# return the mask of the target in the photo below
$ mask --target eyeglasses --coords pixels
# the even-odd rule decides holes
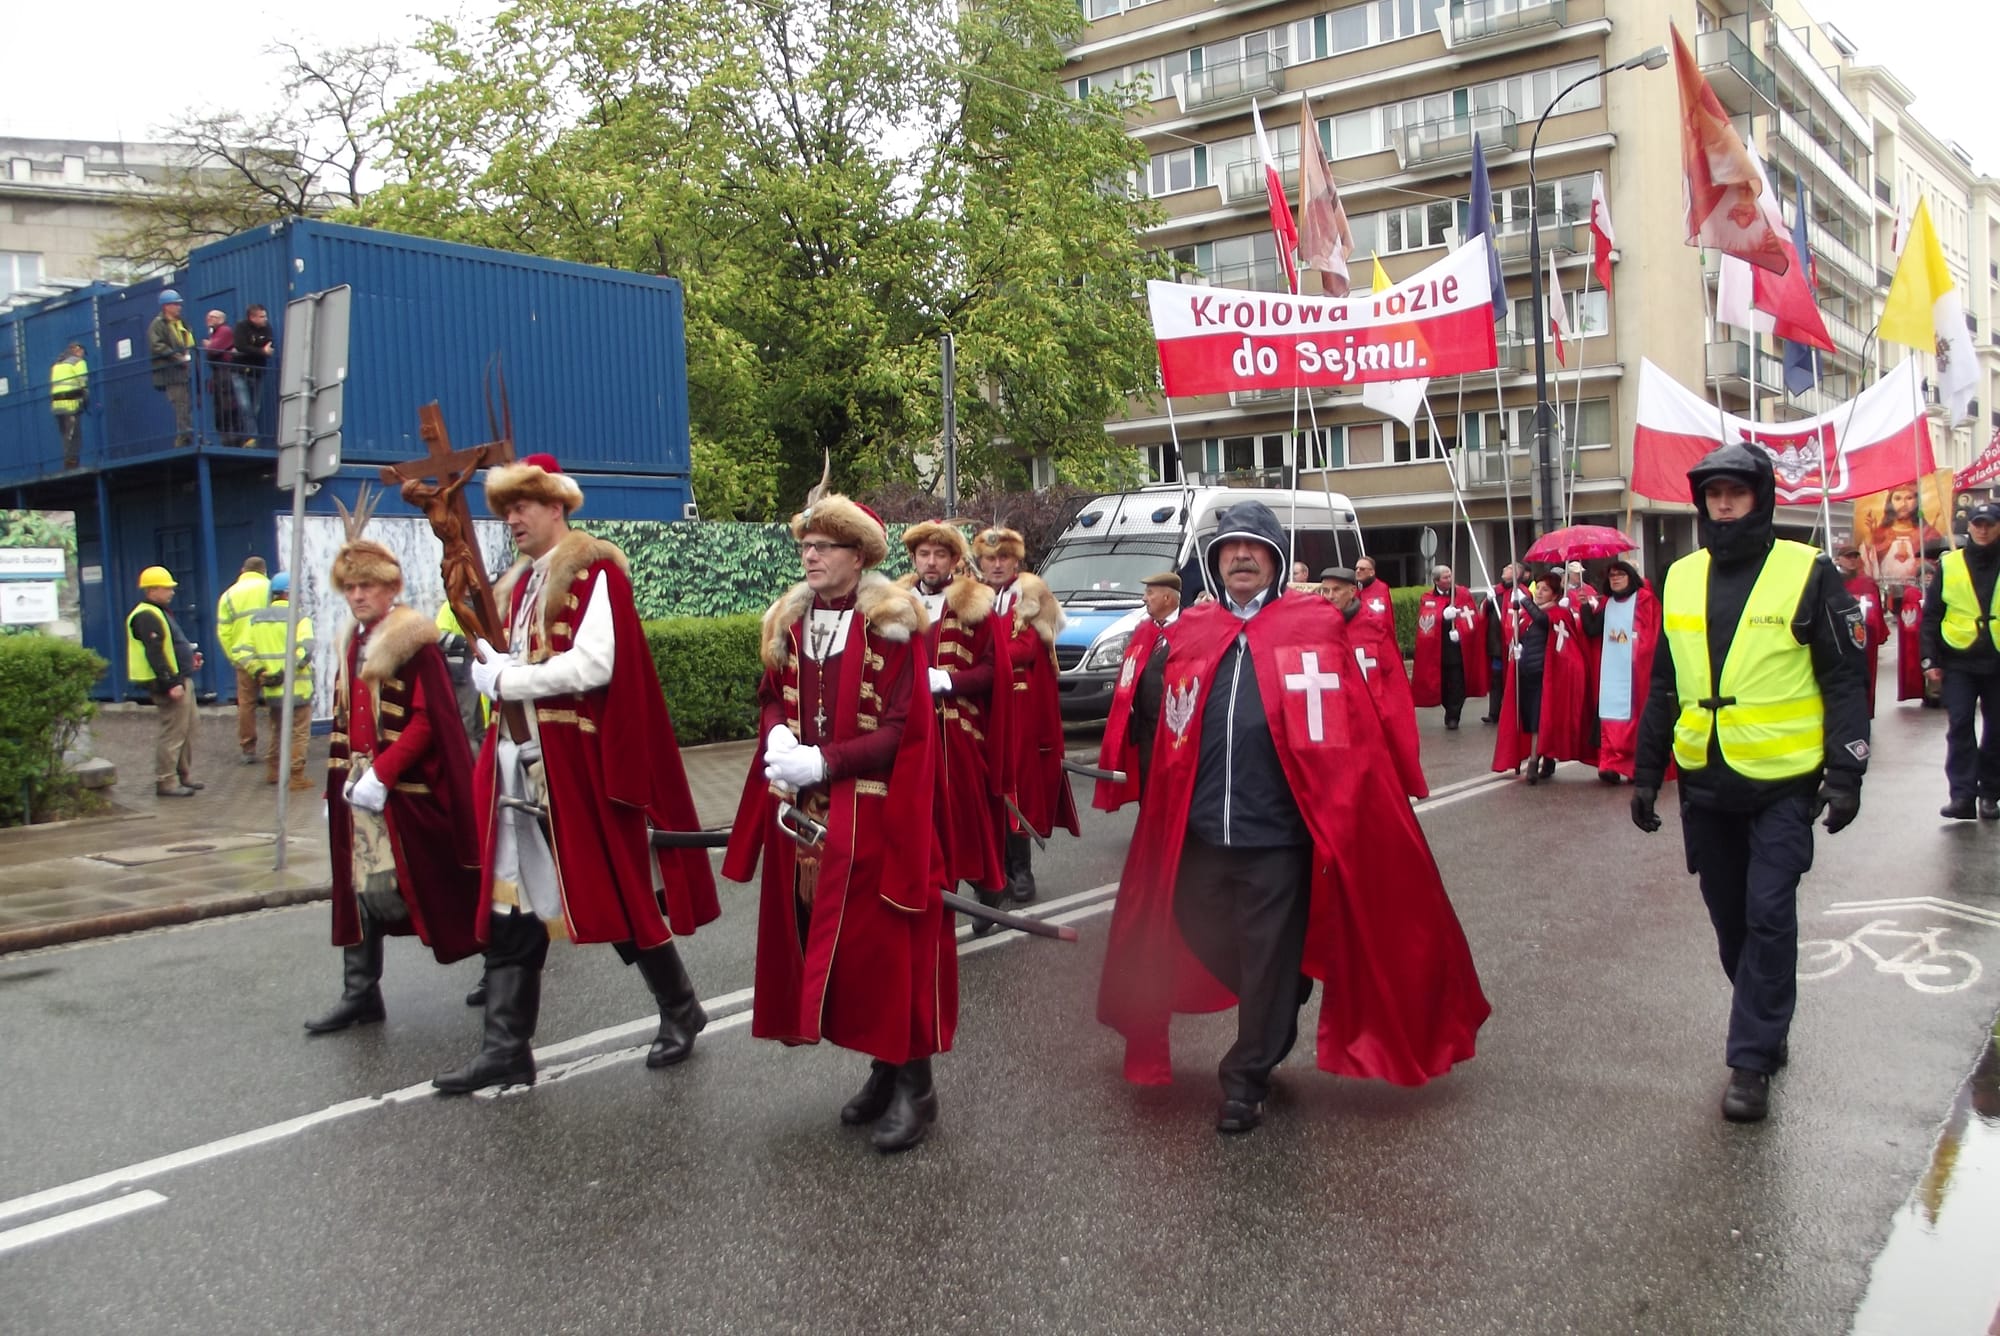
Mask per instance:
[[[824,556],[834,550],[855,550],[859,545],[852,543],[844,543],[821,540],[809,540],[798,543],[798,551],[801,558],[811,555]]]

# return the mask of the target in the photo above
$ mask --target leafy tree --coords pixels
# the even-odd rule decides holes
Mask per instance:
[[[381,43],[311,50],[292,42],[278,42],[265,52],[285,62],[282,84],[273,109],[250,112],[209,107],[185,111],[158,130],[167,141],[185,146],[182,158],[157,191],[139,195],[124,207],[129,229],[107,244],[107,251],[142,269],[178,267],[194,247],[267,223],[359,203],[382,140],[375,125],[403,71],[403,56],[395,47]]]
[[[1154,207],[1126,187],[1145,160],[1110,96],[1080,103],[1060,92],[1061,45],[1082,22],[1074,0],[520,0],[481,28],[434,24],[420,45],[441,73],[390,111],[391,183],[355,210],[360,221],[547,256],[675,275],[685,281],[697,493],[708,516],[776,517],[798,502],[830,453],[834,486],[847,490],[932,480],[938,431],[939,336],[957,336],[962,484],[1026,482],[1021,456],[1046,453],[1065,482],[1125,482],[1135,462],[1101,427],[1152,380],[1153,350],[1138,292],[1161,269],[1138,239]]]

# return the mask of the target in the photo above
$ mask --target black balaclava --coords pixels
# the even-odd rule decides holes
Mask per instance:
[[[1775,474],[1769,455],[1763,449],[1733,442],[1708,453],[1688,474],[1692,499],[1698,510],[1700,539],[1716,564],[1726,566],[1737,565],[1761,558],[1774,542]],[[1752,511],[1741,519],[1723,522],[1709,518],[1701,491],[1708,480],[1724,476],[1736,478],[1751,489],[1754,499]]]

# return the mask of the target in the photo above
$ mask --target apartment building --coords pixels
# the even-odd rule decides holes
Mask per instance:
[[[1568,367],[1547,351],[1550,398],[1557,408],[1563,506],[1574,520],[1627,526],[1653,572],[1691,545],[1690,512],[1627,491],[1640,359],[1649,358],[1687,386],[1704,386],[1732,410],[1772,421],[1819,412],[1857,391],[1886,280],[1877,259],[1882,203],[1873,187],[1876,127],[1843,89],[1854,52],[1790,0],[1083,0],[1089,24],[1069,55],[1072,94],[1143,78],[1151,95],[1128,121],[1152,154],[1144,186],[1167,214],[1151,235],[1188,281],[1267,291],[1284,288],[1250,124],[1254,96],[1289,188],[1295,192],[1302,102],[1331,165],[1356,235],[1355,284],[1366,285],[1371,251],[1398,280],[1438,260],[1465,230],[1472,144],[1481,143],[1493,182],[1500,254],[1513,309],[1499,328],[1500,372],[1432,381],[1427,416],[1410,431],[1361,408],[1359,392],[1316,392],[1302,409],[1304,486],[1328,485],[1353,497],[1392,580],[1420,580],[1419,535],[1429,526],[1469,570],[1472,537],[1492,563],[1533,538],[1534,341],[1528,257],[1531,225],[1573,311]],[[1791,220],[1802,185],[1834,354],[1823,358],[1819,387],[1793,399],[1785,394],[1778,346],[1715,325],[1716,258],[1684,245],[1678,97],[1671,70],[1613,69],[1667,40],[1674,21],[1746,138],[1764,157]],[[1138,404],[1106,429],[1141,452],[1155,480],[1267,478],[1284,465],[1293,427],[1295,394],[1279,390]],[[1590,277],[1589,200],[1596,173],[1604,176],[1619,243],[1609,295]],[[1968,226],[1996,262],[1995,233]],[[1474,524],[1454,526],[1457,492]]]
[[[185,149],[171,144],[0,138],[0,304],[33,300],[94,280],[127,282],[142,276],[116,257],[103,254],[108,242],[131,226],[120,210],[134,195],[159,188],[177,166]]]

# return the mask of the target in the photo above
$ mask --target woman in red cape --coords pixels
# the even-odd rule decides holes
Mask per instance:
[[[1552,775],[1558,760],[1578,760],[1595,765],[1598,753],[1587,724],[1587,661],[1579,629],[1567,610],[1559,606],[1556,577],[1546,574],[1533,580],[1530,600],[1517,602],[1509,616],[1515,625],[1514,644],[1491,769],[1521,773],[1524,761],[1537,760],[1526,771],[1530,785]],[[1516,701],[1524,682],[1530,697],[1524,702]]]
[[[1339,612],[1318,596],[1288,592],[1245,623],[1215,602],[1183,612],[1165,668],[1166,702],[1144,800],[1123,872],[1099,991],[1098,1018],[1125,1037],[1124,1079],[1141,1084],[1167,1084],[1173,1075],[1168,1033],[1172,1013],[1221,1011],[1237,1001],[1196,959],[1175,921],[1175,891],[1199,756],[1206,688],[1239,634],[1247,635],[1281,768],[1312,834],[1315,858],[1302,970],[1325,984],[1316,1044],[1317,1066],[1332,1073],[1418,1086],[1473,1056],[1475,1033],[1491,1011],[1430,851],[1402,790],[1371,695],[1338,671],[1339,687],[1319,693],[1329,718],[1313,729],[1303,691],[1288,688],[1280,657],[1330,666],[1354,662]]]
[[[1632,780],[1639,721],[1650,685],[1652,662],[1662,624],[1659,600],[1634,567],[1621,560],[1614,562],[1607,573],[1608,595],[1595,610],[1585,610],[1586,629],[1598,645],[1598,778],[1608,783]]]

